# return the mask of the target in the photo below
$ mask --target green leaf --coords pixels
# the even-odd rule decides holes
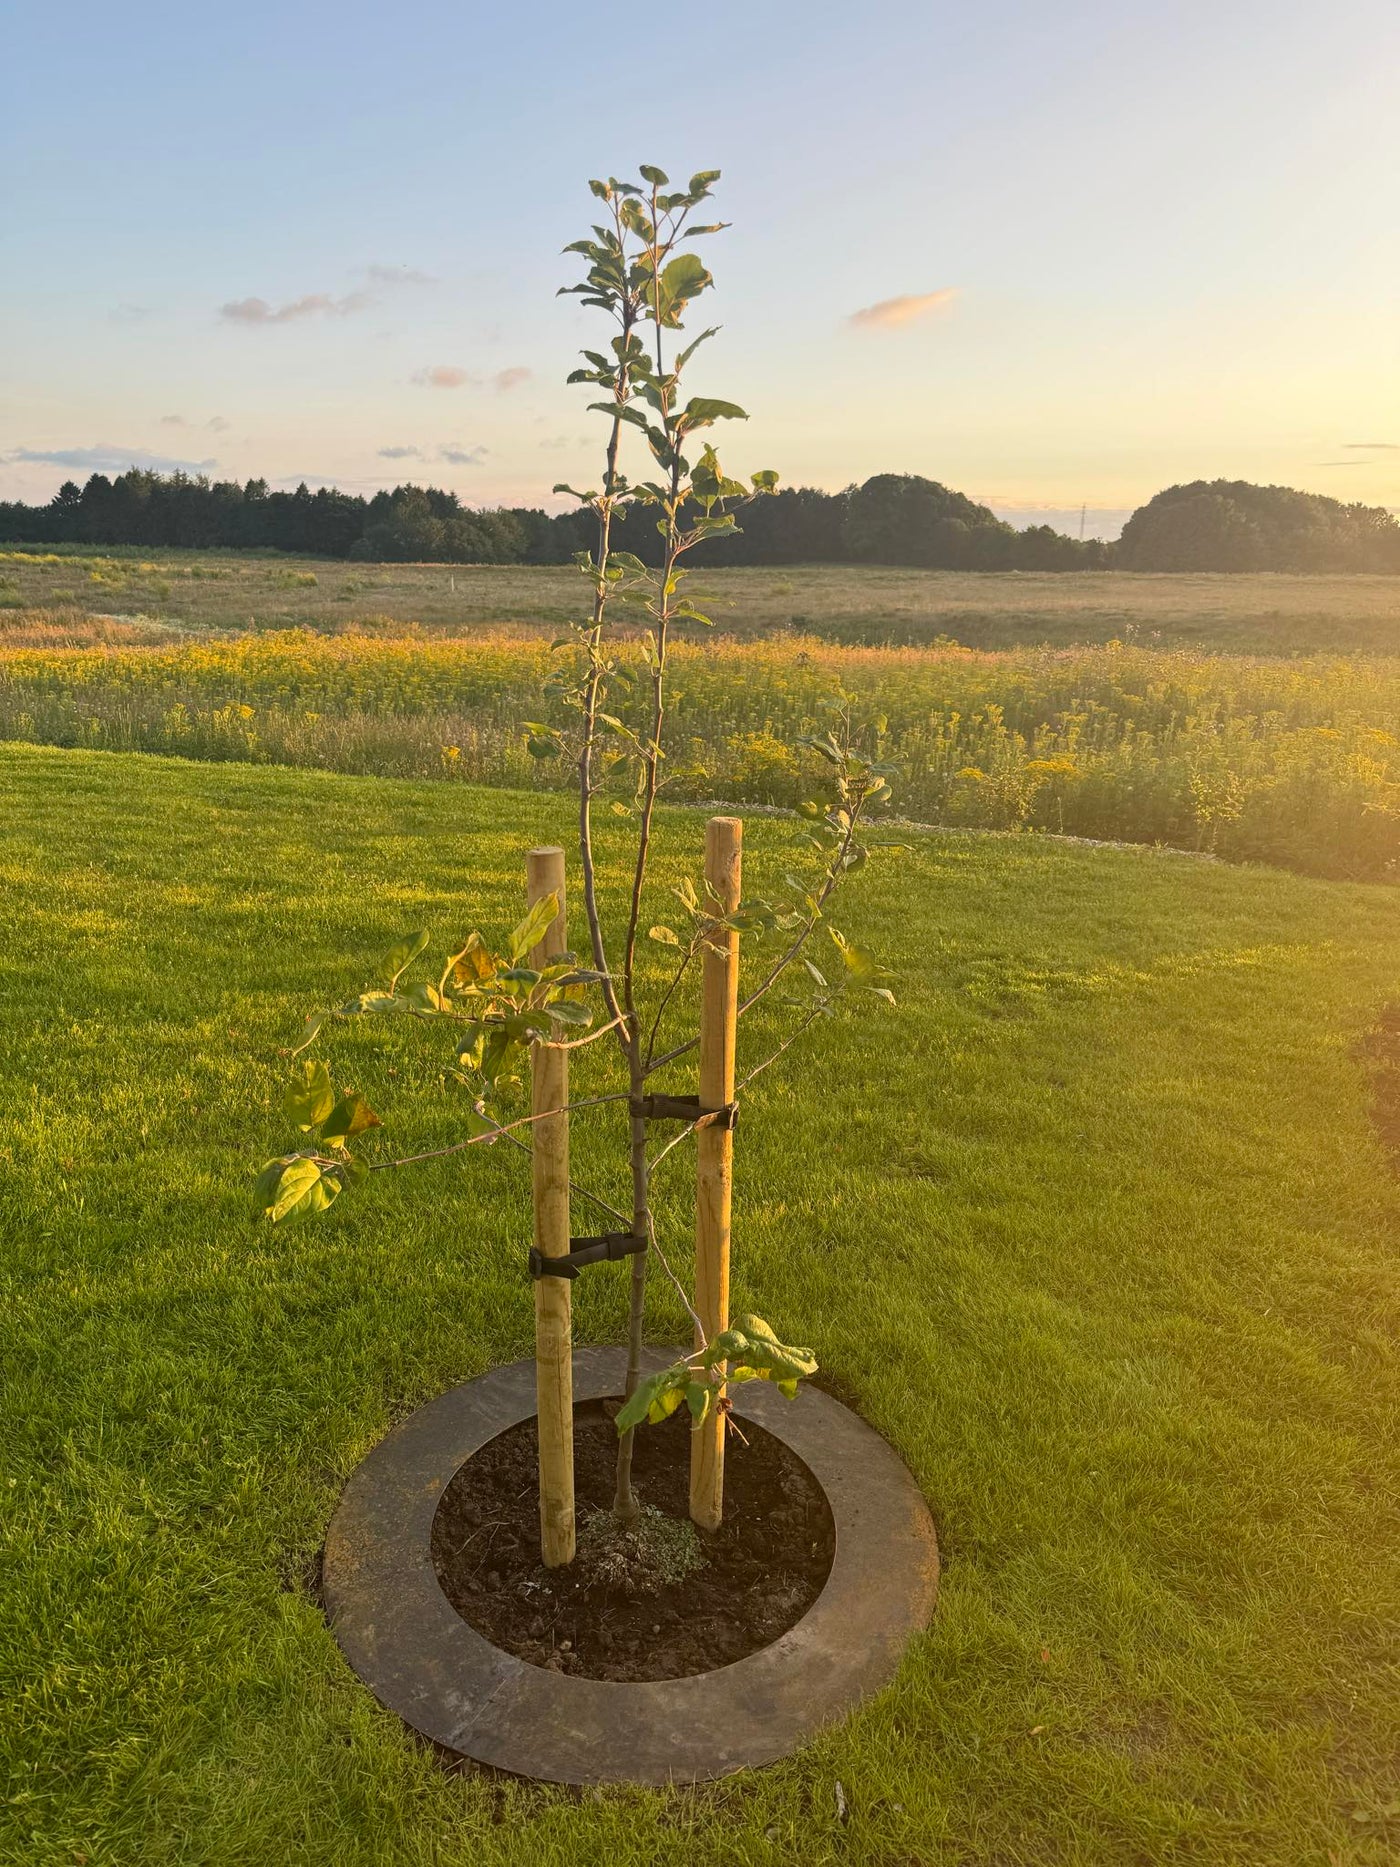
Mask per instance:
[[[339,1099],[325,1121],[321,1136],[322,1142],[331,1147],[341,1147],[349,1140],[370,1128],[383,1125],[364,1098],[359,1092],[348,1092]]]
[[[534,903],[525,917],[512,932],[509,942],[510,957],[515,964],[525,959],[542,939],[559,912],[559,897],[552,892]]]
[[[302,1132],[306,1132],[329,1116],[335,1103],[335,1097],[328,1068],[323,1061],[307,1061],[284,1092],[284,1110]]]
[[[418,931],[405,936],[390,949],[381,962],[381,976],[386,979],[392,989],[408,966],[429,944],[429,934],[425,931]]]
[[[698,348],[705,342],[719,332],[720,327],[711,327],[700,334],[676,356],[673,367],[673,374],[678,376]]]
[[[654,186],[659,187],[667,186],[670,178],[660,169],[652,165],[641,164],[638,171],[643,179]]]
[[[337,1173],[326,1174],[320,1162],[305,1156],[292,1156],[266,1164],[258,1178],[257,1193],[262,1211],[274,1223],[290,1217],[307,1215],[324,1210],[341,1191],[341,1181]]]
[[[762,1318],[750,1314],[741,1316],[733,1325],[713,1339],[703,1358],[707,1367],[729,1361],[728,1378],[738,1381],[748,1378],[770,1380],[791,1398],[796,1382],[817,1372],[817,1362],[812,1350],[782,1343]]]
[[[426,980],[414,982],[401,994],[405,1008],[427,1015],[437,1014],[446,1009],[445,1003],[438,990],[433,984]]]
[[[657,1411],[657,1417],[652,1423],[658,1423],[680,1403],[681,1395],[677,1388],[678,1379],[688,1378],[688,1371],[677,1365],[664,1370],[641,1381],[632,1396],[618,1412],[615,1423],[620,1435],[641,1425]],[[674,1405],[663,1410],[663,1397],[674,1391]]]
[[[328,1013],[314,1013],[308,1015],[304,1023],[301,1041],[295,1046],[289,1054],[294,1057],[309,1047],[316,1037],[326,1020]]]
[[[453,982],[461,989],[479,988],[495,976],[497,964],[478,932],[472,931],[464,948],[449,961]]]
[[[856,983],[861,985],[872,984],[877,977],[879,969],[872,956],[863,949],[846,940],[835,928],[827,928],[831,938],[837,948],[848,972]]]
[[[676,933],[668,926],[658,924],[651,926],[648,930],[648,938],[660,944],[679,948],[682,944]]]
[[[398,1012],[405,1009],[405,1000],[391,991],[373,990],[361,994],[340,1008],[341,1016],[351,1016],[390,1012]]]
[[[712,276],[697,254],[687,252],[678,255],[663,268],[660,277],[661,322],[667,327],[676,328],[680,314],[686,304],[713,283]]]
[[[547,1008],[550,1017],[556,1021],[574,1027],[585,1027],[593,1023],[593,1013],[587,1006],[574,1000],[560,999],[551,1002]]]
[[[747,412],[737,404],[716,398],[691,398],[678,418],[677,425],[688,431],[721,419],[748,419]]]

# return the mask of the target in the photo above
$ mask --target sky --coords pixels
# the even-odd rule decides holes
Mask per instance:
[[[713,0],[704,9],[413,4],[247,0],[238,8],[11,0],[0,80],[0,497],[46,500],[63,480],[137,464],[369,491],[406,480],[453,487],[467,504],[551,504],[554,482],[588,480],[604,425],[563,377],[605,329],[557,288],[578,275],[560,249],[594,218],[586,179],[656,162],[675,177],[719,167],[715,206],[732,227],[704,247],[717,281],[702,310],[723,331],[690,366],[695,391],[738,400],[751,416],[725,433],[725,466],[833,489],[881,471],[924,473],[1014,518],[1113,536],[1126,513],[1168,483],[1216,476],[1274,482],[1400,509],[1399,7],[1391,0],[958,1]]]

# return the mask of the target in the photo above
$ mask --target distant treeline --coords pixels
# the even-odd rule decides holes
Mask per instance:
[[[788,489],[755,502],[741,514],[742,532],[715,541],[705,555],[712,565],[776,565],[821,562],[982,570],[1307,571],[1400,572],[1400,525],[1389,511],[1282,488],[1221,481],[1168,488],[1131,516],[1117,544],[1076,540],[1044,525],[1018,531],[966,496],[920,476],[885,474],[833,494],[810,488]],[[26,543],[76,543],[111,546],[261,549],[381,562],[562,563],[593,542],[593,527],[586,513],[549,514],[538,508],[468,509],[453,492],[407,485],[366,498],[332,489],[273,491],[263,479],[240,483],[133,469],[113,479],[94,473],[82,487],[69,480],[46,506],[0,502],[0,539]],[[614,528],[614,545],[654,563],[660,543],[650,516],[643,512]]]

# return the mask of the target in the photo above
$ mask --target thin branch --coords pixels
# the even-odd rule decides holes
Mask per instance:
[[[397,1159],[370,1163],[368,1171],[380,1171],[456,1154],[474,1146],[508,1136],[513,1130],[533,1125],[550,1117],[629,1099],[629,1091],[617,1091],[567,1104],[563,1107],[517,1118],[506,1124],[494,1124],[490,1130],[444,1147]]]
[[[735,1097],[769,1067],[800,1037],[805,1033],[818,1018],[824,1015],[822,1007],[810,1011],[804,1019],[774,1051],[760,1064],[746,1074],[735,1086]]]
[[[571,1190],[623,1224],[631,1224],[628,1216],[620,1211],[588,1188],[571,1178],[568,1183]],[[500,1138],[524,1154],[529,1158],[533,1158],[534,1150],[514,1135],[501,1131]]]
[[[698,942],[692,941],[659,1002],[651,1027],[647,1042],[645,1068],[650,1068],[662,1019],[673,996],[699,949]]]
[[[665,1273],[680,1297],[681,1301],[695,1325],[700,1345],[693,1353],[701,1353],[709,1346],[702,1321],[686,1293],[684,1287],[660,1247],[654,1218],[648,1209],[647,1219],[650,1248],[656,1253]]]
[[[860,808],[858,803],[849,813],[845,835],[839,849],[829,865],[826,878],[818,894],[808,921],[790,945],[774,964],[759,985],[738,1006],[736,1017],[741,1017],[770,990],[780,976],[797,957],[821,918],[821,911],[845,872],[844,863],[854,839]]]
[[[652,825],[658,792],[662,734],[665,717],[665,685],[669,629],[672,602],[671,581],[678,555],[681,467],[680,438],[675,432],[672,399],[675,381],[668,381],[664,368],[661,299],[661,261],[674,244],[686,215],[671,215],[665,243],[662,239],[657,203],[657,185],[653,183],[650,255],[656,363],[656,392],[659,398],[662,427],[671,454],[669,499],[665,504],[666,523],[665,546],[660,574],[652,681],[651,729],[645,752],[645,781],[624,950],[623,994],[633,1025],[633,1042],[640,1036],[635,1003],[635,954],[644,888],[648,871]]]
[[[567,1051],[583,1047],[606,1035],[612,1030],[625,1021],[625,1014],[620,1013],[611,1022],[602,1026],[583,1037],[565,1042],[549,1041],[549,1047],[556,1050]]]
[[[696,1132],[699,1124],[697,1120],[686,1125],[649,1160],[648,1167],[649,1174],[654,1172],[663,1160],[678,1146]]]
[[[776,1061],[823,1013],[820,1009],[814,1009],[763,1062],[757,1065],[735,1084],[734,1098]],[[653,1173],[665,1157],[695,1133],[704,1119],[703,1115],[695,1121],[688,1124],[649,1160],[649,1172]]]
[[[754,990],[737,1006],[736,1019],[741,1018],[762,999],[797,957],[822,917],[821,912],[845,873],[844,862],[853,842],[860,815],[861,805],[859,801],[851,808],[843,840],[828,865],[825,878],[816,898],[813,911],[799,933]],[[687,1054],[699,1044],[696,1036],[647,1063],[647,1075]]]
[[[625,1016],[608,968],[597,898],[597,886],[592,837],[591,803],[595,788],[592,770],[601,677],[601,641],[609,592],[606,580],[622,424],[621,410],[629,399],[627,343],[637,310],[626,284],[626,242],[619,204],[612,203],[624,284],[618,313],[621,333],[615,396],[619,412],[614,417],[607,450],[604,492],[598,508],[598,538],[592,624],[588,644],[588,671],[584,701],[584,731],[579,763],[579,830],[585,906],[595,967],[601,973],[604,998],[615,1030],[625,1024]],[[618,1039],[626,1056],[631,1033],[626,1031]]]

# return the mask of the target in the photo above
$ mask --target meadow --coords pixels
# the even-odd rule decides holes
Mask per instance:
[[[422,1399],[530,1349],[527,1180],[503,1150],[387,1176],[310,1228],[269,1230],[251,1217],[251,1171],[285,1142],[279,1055],[309,1007],[341,1000],[409,924],[448,936],[515,920],[526,845],[567,836],[568,802],[550,794],[11,745],[0,750],[0,991],[9,1010],[1,1054],[5,1465],[1,1859],[36,1867],[251,1863],[646,1867],[679,1854],[764,1864],[1236,1867],[1385,1867],[1400,1851],[1395,1341],[1400,1188],[1370,1122],[1361,1044],[1396,991],[1393,892],[1152,851],[929,833],[861,877],[840,923],[892,968],[901,1008],[822,1027],[805,1059],[754,1084],[739,1137],[734,1293],[817,1346],[826,1380],[892,1440],[935,1509],[945,1568],[938,1615],[891,1688],[789,1763],[695,1792],[570,1794],[446,1769],[351,1679],[314,1600],[315,1555],[340,1485],[367,1448]],[[454,1137],[458,1112],[418,1031],[378,1025],[337,1039],[342,1068],[372,1095],[393,1150]],[[577,1286],[579,1338],[615,1341],[625,1309],[622,1265]],[[793,865],[794,825],[755,818],[746,835],[753,888]],[[577,1172],[606,1192],[616,1156],[603,1110],[575,1122]],[[662,817],[660,886],[694,866],[701,815],[673,808]],[[683,1164],[663,1190],[662,1229],[683,1251],[689,1211]],[[658,1282],[652,1336],[678,1338],[686,1318]],[[783,1027],[779,1006],[743,1028],[760,1055]],[[602,864],[614,879],[625,831],[603,827]]]
[[[1393,879],[1400,870],[1400,657],[1250,657],[1116,644],[1070,648],[859,648],[785,635],[755,639],[712,636],[677,649],[667,796],[791,807],[813,793],[821,762],[795,745],[837,693],[901,768],[900,809],[914,821],[1164,844],[1346,879]],[[496,626],[464,637],[331,635],[295,630],[0,649],[0,739],[530,787],[567,785],[568,767],[529,758],[521,723],[549,710],[540,690],[556,657],[544,632]]]
[[[735,568],[703,572],[710,610],[723,633],[744,636],[788,633],[856,644],[927,645],[944,638],[975,648],[1090,644],[1121,640],[1153,646],[1248,654],[1400,653],[1400,578],[1379,576],[978,573],[806,564],[783,569]],[[264,553],[0,546],[0,625],[72,631],[85,618],[102,617],[148,629],[238,630],[299,627],[325,632],[398,633],[404,624],[460,635],[505,622],[555,630],[578,612],[578,578],[572,567],[366,564]]]

